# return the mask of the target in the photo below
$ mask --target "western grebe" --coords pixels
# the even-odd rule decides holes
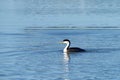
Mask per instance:
[[[70,49],[70,44],[71,44],[70,40],[66,39],[65,39],[60,43],[64,43],[67,44],[65,48],[63,50],[64,53],[71,52],[85,52],[85,50],[77,47],[71,47]]]

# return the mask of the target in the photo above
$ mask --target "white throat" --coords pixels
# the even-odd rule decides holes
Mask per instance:
[[[67,48],[69,47],[70,43],[69,42],[65,42],[63,43],[67,44],[63,51],[65,53],[67,53]]]

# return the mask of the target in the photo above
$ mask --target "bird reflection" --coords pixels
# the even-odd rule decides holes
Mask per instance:
[[[68,63],[70,59],[70,57],[68,53],[64,53],[64,63]]]
[[[70,72],[69,65],[70,58],[69,54],[64,53],[64,78],[63,76],[64,80],[70,80],[69,77],[69,70]]]

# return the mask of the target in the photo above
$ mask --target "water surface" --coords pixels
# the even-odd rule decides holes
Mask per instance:
[[[0,0],[0,80],[119,80],[120,78],[120,73],[119,75],[120,70],[119,66],[120,56],[120,27],[119,28],[120,22],[120,16],[119,18],[120,10],[119,12],[120,4],[120,0],[62,0],[18,0]],[[62,52],[65,45],[58,43],[66,38],[71,40],[72,44],[71,46],[80,47],[88,51],[84,53],[70,54],[69,57]]]
[[[39,30],[35,30],[25,29],[18,33],[12,32],[14,33],[1,32],[0,35],[0,79],[3,80],[119,80],[120,78],[120,73],[119,75],[120,70],[119,65],[120,67],[120,62],[119,64],[120,58],[120,40],[119,42],[120,36],[120,31],[115,29],[113,30],[88,30]],[[71,47],[72,46],[80,47],[87,50],[87,52],[83,53],[70,54],[70,60],[68,61],[62,51],[65,45],[58,43],[61,41],[66,38],[70,39],[72,43]]]

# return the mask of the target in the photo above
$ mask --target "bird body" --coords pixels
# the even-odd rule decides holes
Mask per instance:
[[[73,47],[71,48],[70,48],[66,51],[71,52],[84,52],[85,50],[77,47]]]

